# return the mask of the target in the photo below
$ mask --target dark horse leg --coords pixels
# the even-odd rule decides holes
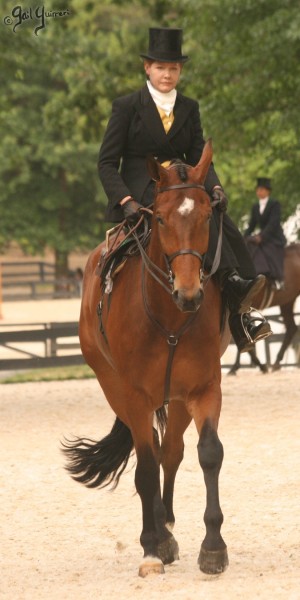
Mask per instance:
[[[202,543],[198,560],[199,566],[202,571],[209,574],[216,574],[224,571],[228,564],[228,558],[226,545],[221,535],[220,531],[223,520],[223,515],[219,503],[218,480],[223,458],[223,447],[218,437],[217,432],[208,418],[204,424],[201,432],[198,444],[198,451],[199,461],[203,471],[207,494],[206,508],[204,516],[204,520],[206,527],[206,535]]]
[[[228,375],[236,375],[236,373],[240,367],[240,354],[241,354],[238,349],[235,362],[230,369],[228,373]]]
[[[280,363],[297,330],[297,326],[295,322],[293,310],[294,304],[294,299],[293,301],[284,305],[280,307],[281,313],[286,330],[284,337],[283,342],[279,351],[276,358],[275,362],[272,367],[272,371],[280,370],[281,366]]]
[[[201,546],[198,562],[200,570],[209,574],[215,574],[223,572],[228,565],[227,547],[221,535],[221,529],[223,518],[219,500],[219,474],[223,459],[223,446],[219,439],[217,431],[221,405],[221,393],[220,384],[216,381],[211,381],[188,405],[188,410],[193,417],[199,434],[198,449],[199,462],[203,471],[206,488],[206,507],[204,515],[204,520],[206,528],[206,534]]]
[[[146,413],[145,405],[140,406],[140,415],[138,411],[136,402],[135,412],[130,411],[133,416],[132,421],[125,412],[121,414],[123,421],[117,417],[110,433],[104,438],[98,442],[87,439],[77,438],[72,441],[66,441],[63,445],[64,451],[68,459],[68,470],[74,479],[90,487],[103,487],[111,483],[115,488],[128,462],[134,446],[136,451],[137,461],[135,477],[136,488],[142,502],[143,526],[140,539],[144,552],[144,558],[139,570],[139,575],[143,577],[151,573],[164,573],[163,564],[171,563],[178,558],[178,544],[166,526],[166,512],[161,498],[158,455],[159,451],[159,445],[157,433],[153,428],[153,412]]]
[[[172,562],[178,558],[178,546],[176,541],[171,533],[166,526],[166,512],[161,497],[159,471],[159,464],[157,458],[157,451],[154,446],[153,441],[152,414],[148,415],[148,418],[143,414],[138,418],[135,411],[135,423],[130,424],[131,432],[133,437],[137,459],[137,463],[135,475],[135,482],[137,491],[141,499],[143,518],[143,526],[140,541],[144,551],[144,558],[139,570],[139,575],[143,577],[151,573],[164,573],[163,564],[167,564]]]
[[[254,348],[248,352],[251,358],[252,363],[256,366],[258,366],[262,373],[264,373],[264,374],[268,372],[268,367],[260,362],[257,356],[255,348]],[[237,349],[237,355],[236,360],[234,364],[231,368],[228,373],[228,375],[236,375],[237,370],[240,368],[240,353]]]

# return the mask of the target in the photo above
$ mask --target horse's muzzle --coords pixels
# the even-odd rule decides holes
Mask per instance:
[[[188,295],[184,289],[179,289],[174,291],[172,295],[174,301],[179,309],[183,312],[196,312],[199,308],[202,302],[204,294],[203,295],[203,291],[200,287],[192,296]]]

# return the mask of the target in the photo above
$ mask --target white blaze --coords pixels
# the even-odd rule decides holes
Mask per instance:
[[[194,200],[190,198],[186,197],[185,198],[184,200],[178,209],[178,212],[183,216],[185,216],[191,213],[194,208]]]

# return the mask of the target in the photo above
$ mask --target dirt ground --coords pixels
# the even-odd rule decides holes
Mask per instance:
[[[228,547],[230,565],[222,576],[206,576],[198,570],[197,559],[204,531],[205,488],[197,457],[197,434],[192,425],[187,432],[185,458],[178,473],[175,497],[176,528],[174,533],[180,548],[180,560],[165,568],[165,574],[141,579],[136,574],[143,555],[139,540],[141,529],[141,506],[134,487],[134,460],[114,493],[104,490],[89,490],[72,481],[64,469],[64,459],[60,451],[60,440],[77,435],[100,439],[109,432],[114,419],[96,380],[0,385],[1,459],[0,533],[1,537],[0,572],[0,599],[11,600],[119,600],[162,600],[229,600],[279,599],[300,600],[299,568],[300,564],[299,508],[300,460],[299,420],[300,414],[300,369],[284,367],[280,373],[261,375],[258,370],[241,369],[236,377],[223,376],[223,405],[219,433],[224,446],[225,456],[220,479],[220,498],[225,519],[222,532]],[[0,324],[75,320],[79,317],[80,299],[47,301],[3,303]],[[1,348],[0,357],[9,356],[9,352]]]
[[[264,375],[255,370],[242,369],[236,377],[223,376],[223,405],[219,433],[224,446],[225,456],[220,479],[220,500],[225,519],[222,532],[228,547],[230,565],[226,572],[219,576],[208,576],[200,572],[197,565],[198,552],[204,535],[203,515],[205,502],[204,486],[196,452],[197,436],[193,425],[187,430],[185,457],[178,474],[175,498],[176,520],[175,533],[180,549],[180,560],[165,568],[165,574],[142,579],[136,574],[143,555],[139,540],[141,528],[140,501],[134,490],[134,471],[132,467],[123,475],[117,491],[89,490],[72,481],[64,469],[64,459],[60,452],[60,440],[65,436],[81,435],[99,439],[108,433],[114,418],[95,380],[0,385],[1,407],[1,565],[0,598],[7,600],[132,600],[162,600],[213,600],[300,599],[300,510],[300,445],[299,430],[300,408],[300,369],[284,369],[280,372]]]

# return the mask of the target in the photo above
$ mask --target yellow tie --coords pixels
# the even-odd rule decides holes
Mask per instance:
[[[174,115],[172,110],[168,116],[165,112],[165,111],[157,106],[158,111],[160,115],[165,132],[166,132],[167,134],[171,127],[174,120]],[[165,168],[169,166],[170,165],[170,161],[164,161],[162,164]]]
[[[174,120],[174,115],[172,110],[168,116],[165,112],[165,111],[158,107],[157,108],[159,113],[166,133],[169,131]]]

